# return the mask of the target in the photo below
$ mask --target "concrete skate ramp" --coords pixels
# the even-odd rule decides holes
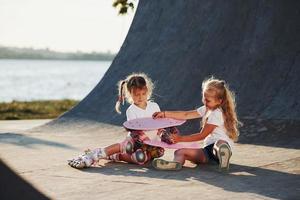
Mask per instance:
[[[260,122],[273,121],[283,124],[299,124],[300,116],[299,91],[300,77],[300,1],[294,0],[279,1],[246,0],[242,1],[192,0],[186,1],[160,0],[140,0],[137,11],[126,39],[121,49],[103,78],[90,94],[73,109],[49,124],[57,126],[71,122],[77,123],[88,122],[101,122],[119,125],[125,120],[125,115],[118,115],[114,110],[114,105],[117,98],[117,82],[133,72],[145,72],[155,81],[156,85],[153,97],[163,110],[179,110],[193,109],[201,105],[201,82],[206,78],[212,75],[227,81],[236,94],[238,113],[241,119],[248,124],[248,120],[258,119]],[[193,122],[185,126],[185,130],[195,130],[199,128],[198,122]]]

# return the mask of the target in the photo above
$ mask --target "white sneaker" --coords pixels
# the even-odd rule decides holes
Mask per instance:
[[[231,150],[228,144],[226,143],[224,143],[220,145],[218,149],[217,154],[219,161],[219,170],[222,171],[227,171],[229,170],[229,166],[230,162],[229,161],[232,154]]]

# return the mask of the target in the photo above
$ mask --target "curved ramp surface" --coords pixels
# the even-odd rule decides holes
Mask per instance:
[[[163,110],[179,110],[193,109],[201,105],[201,82],[206,78],[212,75],[227,81],[236,94],[238,113],[241,119],[249,120],[253,119],[266,120],[274,120],[299,124],[300,114],[299,96],[300,72],[300,1],[295,0],[279,1],[270,1],[252,0],[240,1],[192,0],[188,1],[156,0],[151,1],[140,0],[133,22],[124,43],[109,69],[95,88],[74,108],[49,124],[50,127],[68,123],[101,122],[121,125],[125,118],[124,114],[119,116],[114,110],[114,105],[117,98],[117,82],[133,72],[145,72],[155,81],[156,85],[153,98]],[[193,122],[186,127],[187,130],[195,130],[199,128],[198,122]]]

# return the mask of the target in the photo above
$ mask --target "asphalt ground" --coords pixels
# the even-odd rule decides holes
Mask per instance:
[[[237,144],[231,160],[229,173],[220,173],[215,165],[197,165],[187,162],[182,170],[177,172],[167,171],[157,171],[150,165],[139,166],[134,164],[118,163],[102,160],[96,166],[82,170],[74,169],[68,166],[66,160],[78,155],[87,147],[92,148],[105,146],[122,140],[126,134],[122,127],[103,124],[90,128],[86,133],[79,128],[70,130],[58,131],[54,129],[43,132],[31,129],[49,121],[47,120],[22,120],[18,121],[0,121],[0,158],[16,174],[46,196],[52,199],[160,199],[193,199],[197,198],[206,199],[298,199],[300,195],[300,158],[299,149],[246,144]],[[173,150],[167,150],[163,158],[172,159]],[[2,195],[9,195],[10,190],[2,191]],[[17,188],[18,181],[12,187]]]

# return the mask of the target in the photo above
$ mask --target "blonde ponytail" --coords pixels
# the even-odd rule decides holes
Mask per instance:
[[[238,127],[240,123],[238,120],[235,108],[236,108],[235,99],[235,94],[231,91],[229,89],[227,85],[224,85],[225,94],[221,106],[223,112],[224,120],[225,118],[224,125],[228,133],[228,135],[234,142],[238,141],[239,134]]]

